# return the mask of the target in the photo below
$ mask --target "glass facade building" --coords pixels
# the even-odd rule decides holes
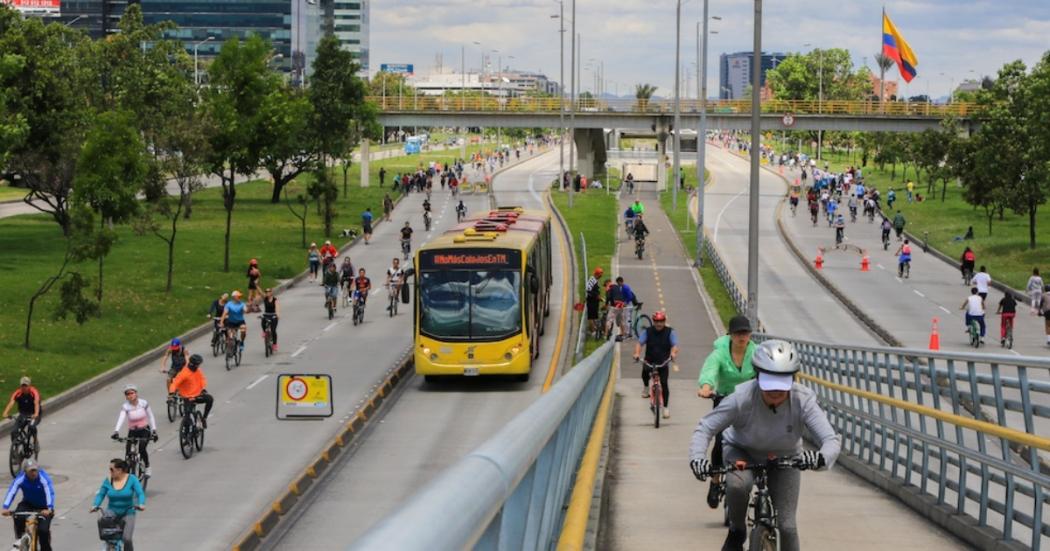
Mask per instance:
[[[720,82],[719,99],[742,99],[751,83],[751,72],[753,52],[739,52],[730,54],[721,54],[720,59]],[[761,86],[765,86],[766,73],[787,57],[785,53],[762,53]]]

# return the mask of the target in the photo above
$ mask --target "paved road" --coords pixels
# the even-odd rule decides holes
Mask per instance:
[[[87,512],[111,458],[123,456],[123,447],[108,440],[121,405],[123,384],[134,381],[154,408],[160,424],[161,441],[150,450],[154,475],[149,486],[147,510],[138,519],[135,541],[144,549],[226,549],[257,517],[262,506],[272,500],[332,436],[386,370],[411,343],[411,317],[402,314],[391,320],[382,309],[382,290],[375,290],[363,326],[354,327],[342,309],[331,322],[323,309],[321,288],[307,282],[281,294],[280,353],[266,360],[263,356],[258,320],[253,316],[249,318],[249,336],[242,366],[228,372],[207,351],[210,336],[188,342],[189,350],[206,353],[204,368],[215,403],[203,451],[186,461],[178,450],[176,425],[164,419],[164,379],[158,365],[144,368],[52,415],[45,415],[41,431],[41,464],[55,479],[58,517],[54,525],[55,540],[60,549],[88,549],[97,543],[96,519]],[[277,421],[274,417],[275,375],[288,372],[327,373],[333,376],[335,416],[322,421]],[[375,286],[381,285],[386,267],[399,250],[396,232],[406,218],[420,231],[422,226],[421,195],[412,194],[396,208],[392,224],[379,224],[371,246],[360,244],[349,250],[356,266],[367,268]],[[445,228],[455,221],[454,204],[446,193],[434,192],[435,228]],[[482,208],[488,201],[483,196],[466,198],[470,209]],[[202,321],[207,305],[201,304]]]
[[[552,358],[564,294],[562,282],[566,275],[561,233],[556,230],[554,248],[554,283],[551,302],[551,315],[548,319],[539,358],[530,381],[524,384],[501,380],[479,379],[430,384],[417,377],[408,381],[404,393],[360,449],[343,464],[326,482],[323,490],[276,547],[280,549],[335,549],[344,547],[446,467],[480,444],[539,396],[548,370],[562,366],[560,360]],[[518,205],[530,208],[543,208],[544,203],[540,194],[558,174],[558,156],[556,151],[504,172],[494,180],[494,190],[501,205]]]
[[[687,450],[695,424],[711,407],[711,401],[698,399],[695,392],[700,366],[718,332],[713,325],[695,279],[667,217],[659,208],[649,208],[645,217],[652,233],[646,245],[651,251],[641,262],[632,256],[633,244],[621,240],[618,268],[646,304],[646,312],[663,307],[680,338],[679,373],[671,373],[671,417],[654,430],[646,399],[641,398],[640,368],[631,361],[634,341],[622,344],[609,478],[609,515],[604,519],[598,548],[613,550],[658,549],[719,549],[725,537],[721,509],[713,511],[705,503],[707,485],[697,482],[688,468]],[[798,517],[802,548],[822,550],[859,549],[955,550],[963,547],[954,537],[933,528],[900,503],[843,470],[804,474]],[[655,205],[656,195],[642,194],[643,202]],[[627,200],[621,199],[621,209],[626,208]]]

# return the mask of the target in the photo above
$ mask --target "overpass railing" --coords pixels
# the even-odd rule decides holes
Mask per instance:
[[[948,104],[935,104],[919,102],[839,101],[767,100],[762,102],[762,112],[774,114],[856,116],[877,117],[928,117],[935,118],[972,116],[978,111],[978,104],[969,102],[956,102]],[[502,98],[494,96],[466,97],[440,96],[418,96],[374,96],[367,98],[383,112],[415,112],[426,111],[556,113],[563,108],[568,112],[572,103],[556,97],[520,97]],[[591,99],[581,98],[575,102],[577,112],[634,113],[668,114],[673,112],[673,101],[669,99]],[[746,114],[751,112],[751,100],[706,100],[709,114]],[[700,112],[700,101],[695,100],[681,100],[681,111],[688,114]]]
[[[611,373],[614,345],[610,341],[575,366],[558,383],[483,444],[450,467],[373,527],[349,548],[356,550],[395,549],[402,551],[445,549],[468,549],[532,550],[552,548],[561,530],[565,505],[593,422]]]
[[[980,549],[1003,546],[1037,550],[1050,548],[1050,473],[1046,461],[1050,454],[1050,359],[982,354],[946,353],[912,349],[849,346],[794,340],[804,362],[800,381],[813,389],[843,439],[843,453],[884,476],[882,486],[914,506],[925,509],[931,502],[945,514],[940,518],[967,517],[967,523],[992,536],[966,538]],[[944,527],[964,536],[949,523]]]

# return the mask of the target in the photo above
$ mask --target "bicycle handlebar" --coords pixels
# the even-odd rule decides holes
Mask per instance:
[[[704,481],[708,476],[721,475],[734,471],[748,470],[751,471],[763,471],[793,468],[801,470],[807,470],[799,456],[795,456],[787,458],[771,458],[765,462],[753,463],[747,463],[739,468],[734,464],[717,467],[713,467],[701,476],[697,476],[697,480]]]
[[[672,362],[672,358],[669,358],[663,362],[659,364],[653,364],[647,361],[642,360],[643,366],[653,369],[657,369],[668,366]]]

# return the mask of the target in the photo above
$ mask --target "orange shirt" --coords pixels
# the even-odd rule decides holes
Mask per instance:
[[[207,381],[203,371],[199,368],[195,371],[186,367],[180,371],[172,381],[169,387],[169,392],[177,392],[182,397],[188,399],[198,397],[206,387]]]

